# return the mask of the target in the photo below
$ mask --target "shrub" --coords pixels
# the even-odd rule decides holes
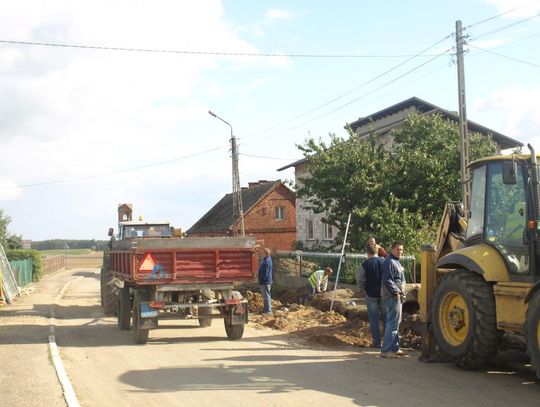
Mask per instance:
[[[43,266],[41,254],[36,250],[30,249],[32,250],[7,250],[6,253],[8,260],[23,260],[28,259],[32,260],[32,281],[36,282],[40,280],[43,274]]]

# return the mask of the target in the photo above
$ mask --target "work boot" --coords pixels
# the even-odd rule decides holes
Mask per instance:
[[[396,353],[390,352],[381,352],[380,355],[381,358],[398,358],[398,355]]]
[[[398,356],[400,356],[404,355],[404,352],[402,350],[398,350],[394,353]]]

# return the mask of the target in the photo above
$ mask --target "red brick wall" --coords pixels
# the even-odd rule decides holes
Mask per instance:
[[[293,192],[283,185],[280,185],[260,201],[245,215],[244,220],[246,235],[252,235],[266,247],[276,250],[290,250],[292,245],[296,238],[296,217],[295,198]],[[284,207],[285,213],[285,219],[281,220],[275,219],[276,215],[275,211],[278,206]]]

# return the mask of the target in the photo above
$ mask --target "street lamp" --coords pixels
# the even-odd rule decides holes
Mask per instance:
[[[232,158],[232,176],[233,198],[233,218],[234,224],[233,233],[235,237],[237,234],[236,224],[240,218],[241,234],[243,238],[245,235],[243,211],[242,199],[240,185],[238,166],[238,154],[236,142],[236,139],[233,134],[233,129],[231,124],[211,111],[207,111],[210,115],[222,121],[230,127],[231,136],[230,140],[231,144]]]

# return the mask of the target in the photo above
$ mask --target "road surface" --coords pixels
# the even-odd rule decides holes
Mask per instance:
[[[115,318],[104,317],[99,305],[99,269],[62,270],[47,277],[33,287],[33,292],[0,309],[0,406],[41,406],[54,407],[67,405],[50,356],[48,338],[52,327],[63,364],[80,405],[85,406],[236,406],[388,406],[535,406],[540,405],[540,385],[531,375],[508,370],[475,372],[463,371],[450,364],[426,364],[417,361],[418,352],[411,352],[408,357],[397,360],[379,358],[376,350],[316,348],[277,331],[248,324],[243,340],[228,341],[221,320],[215,320],[210,328],[199,328],[196,320],[167,322],[165,327],[151,332],[147,345],[134,345],[129,331],[118,331]]]

